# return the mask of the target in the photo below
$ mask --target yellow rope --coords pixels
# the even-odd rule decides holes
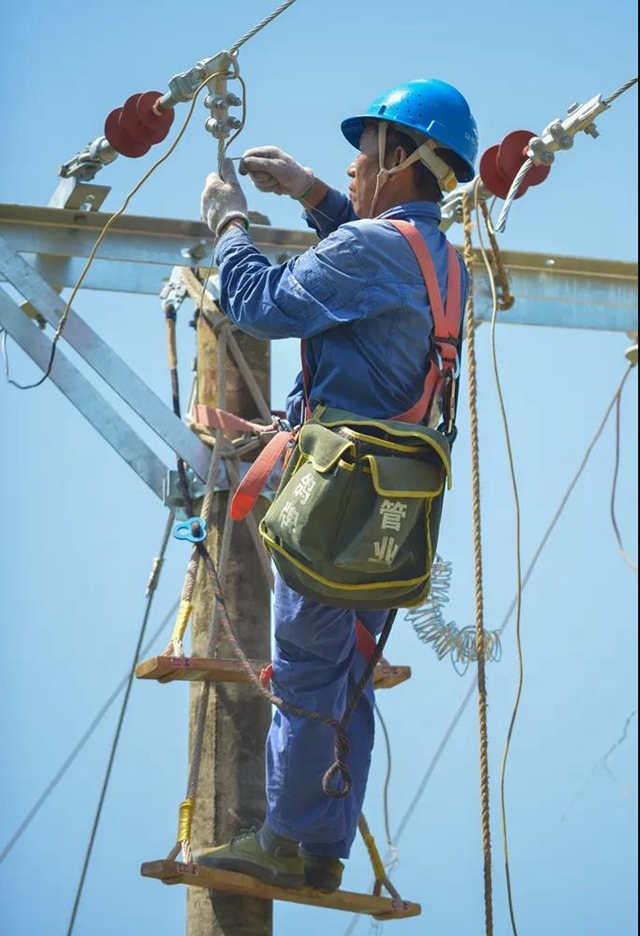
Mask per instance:
[[[481,202],[481,208],[486,227],[488,237],[491,245],[492,255],[492,259],[494,263],[500,289],[500,294],[497,298],[497,311],[506,311],[514,305],[515,301],[515,297],[511,294],[508,276],[503,261],[499,245],[494,233],[489,209],[485,202]]]
[[[480,486],[478,414],[477,409],[477,372],[475,350],[475,331],[473,289],[473,279],[471,279],[466,312],[466,342],[467,346],[472,476],[476,617],[476,644],[478,671],[478,685],[480,753],[481,814],[484,861],[485,928],[487,936],[493,936],[492,876],[489,783],[486,676],[485,669],[483,573],[482,562],[481,509]],[[464,259],[471,276],[473,265],[471,202],[469,194],[465,193],[463,197]]]

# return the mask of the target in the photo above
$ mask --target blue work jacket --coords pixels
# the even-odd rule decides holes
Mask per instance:
[[[320,403],[371,417],[390,418],[407,411],[421,397],[430,349],[433,323],[424,280],[412,249],[397,229],[384,223],[386,217],[412,222],[424,237],[431,252],[442,295],[446,299],[447,252],[445,235],[437,229],[441,218],[439,205],[425,201],[411,202],[392,208],[374,220],[359,220],[348,197],[332,189],[320,204],[303,216],[318,233],[321,243],[283,264],[273,265],[255,248],[247,232],[234,225],[221,237],[214,256],[219,270],[221,305],[226,315],[243,331],[259,339],[307,338],[306,351],[311,382],[309,399],[312,409]],[[287,401],[287,415],[294,426],[302,422],[303,396],[301,373]],[[461,259],[463,309],[470,280]]]

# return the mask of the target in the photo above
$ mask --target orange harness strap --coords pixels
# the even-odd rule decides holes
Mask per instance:
[[[424,279],[434,323],[433,340],[436,356],[429,364],[420,398],[409,410],[392,419],[417,425],[427,416],[432,403],[447,378],[456,377],[459,369],[458,351],[462,318],[460,258],[454,248],[448,243],[447,301],[444,306],[431,254],[425,240],[413,224],[401,220],[388,220],[406,239],[418,262]],[[281,432],[273,438],[253,463],[238,488],[232,500],[231,514],[232,520],[242,520],[251,511],[267,480],[288,445],[294,441],[298,430]],[[309,401],[311,380],[306,355],[306,339],[301,341],[301,354],[306,417],[310,418],[312,413]]]

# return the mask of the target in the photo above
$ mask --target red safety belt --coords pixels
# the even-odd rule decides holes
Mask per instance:
[[[423,421],[446,379],[457,376],[459,365],[458,351],[462,318],[460,261],[456,250],[448,243],[447,306],[443,302],[432,258],[425,240],[413,224],[401,220],[385,220],[403,235],[416,256],[424,279],[434,324],[432,339],[437,358],[431,361],[427,370],[421,396],[410,409],[391,419],[416,425]],[[233,520],[241,520],[250,512],[284,451],[295,439],[299,429],[278,433],[268,444],[252,464],[233,497],[230,512]],[[306,418],[310,418],[312,413],[309,401],[311,382],[306,355],[306,339],[301,342],[302,368]]]

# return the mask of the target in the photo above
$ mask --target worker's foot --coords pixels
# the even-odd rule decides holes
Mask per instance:
[[[198,864],[208,867],[247,874],[274,886],[286,888],[301,888],[304,883],[304,868],[303,859],[296,854],[292,855],[282,854],[283,849],[278,849],[275,854],[263,848],[258,833],[250,831],[233,838],[227,845],[203,849],[196,860]]]
[[[341,886],[344,864],[339,860],[331,857],[303,854],[304,866],[304,884],[326,893],[331,893],[337,890]]]

